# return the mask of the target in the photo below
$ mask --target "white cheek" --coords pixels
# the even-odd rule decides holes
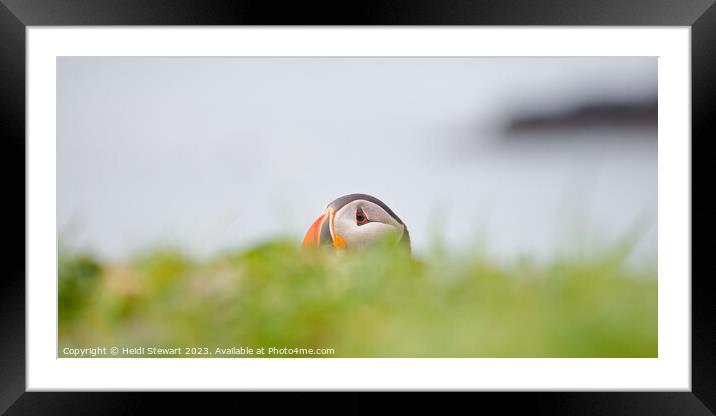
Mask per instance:
[[[344,221],[337,221],[334,225],[335,230],[344,240],[348,248],[363,247],[383,238],[387,233],[400,233],[394,226],[377,222],[372,222],[359,226],[353,222]]]

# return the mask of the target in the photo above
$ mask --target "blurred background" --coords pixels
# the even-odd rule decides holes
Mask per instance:
[[[58,356],[68,356],[65,348],[106,346],[217,347],[271,347],[332,348],[339,357],[655,357],[657,353],[657,58],[200,58],[62,57],[57,66],[57,214],[60,245],[58,271]],[[385,201],[409,226],[414,256],[383,246],[357,253],[301,253],[299,240],[324,206],[338,196],[354,192],[369,193]]]
[[[156,245],[175,247],[204,258],[222,249],[246,247],[281,235],[299,239],[328,202],[340,195],[357,192],[373,194],[387,203],[408,224],[415,251],[419,253],[438,243],[454,251],[478,244],[493,257],[510,258],[525,253],[542,259],[559,251],[588,250],[588,244],[612,244],[625,238],[633,239],[632,261],[656,263],[657,233],[657,58],[213,58],[59,57],[57,69],[57,214],[59,235],[65,247],[89,251],[105,260],[120,260]]]

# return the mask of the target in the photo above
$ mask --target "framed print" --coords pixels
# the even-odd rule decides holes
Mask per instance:
[[[147,395],[76,392],[205,391],[476,391],[487,401],[515,410],[523,406],[546,413],[710,414],[714,408],[714,324],[704,276],[692,272],[692,137],[706,136],[714,100],[713,58],[716,12],[711,3],[614,5],[582,1],[568,7],[518,2],[492,7],[476,4],[366,4],[348,13],[294,7],[278,11],[251,3],[125,5],[2,1],[2,110],[11,163],[7,188],[14,201],[8,223],[14,237],[7,258],[14,263],[3,294],[2,410],[12,414],[76,411],[122,413],[150,400]],[[353,411],[371,407],[365,395],[335,396]]]

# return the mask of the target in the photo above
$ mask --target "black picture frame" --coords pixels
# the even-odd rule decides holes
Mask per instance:
[[[713,0],[670,1],[666,0],[512,0],[490,1],[451,0],[434,1],[414,0],[275,4],[269,1],[149,0],[0,0],[0,129],[5,158],[0,165],[6,213],[3,217],[5,270],[0,298],[0,411],[11,415],[30,414],[133,414],[151,410],[157,396],[143,393],[26,393],[25,346],[25,200],[25,102],[26,26],[128,25],[492,25],[687,26],[691,28],[692,110],[692,144],[715,137],[710,126],[716,103],[716,7]],[[690,392],[617,392],[483,393],[469,400],[472,409],[488,409],[497,403],[502,411],[521,410],[552,414],[596,414],[701,415],[716,414],[716,307],[707,288],[710,276],[692,273],[692,383]],[[332,395],[331,400],[313,395],[299,399],[267,400],[263,394],[254,399],[273,410],[281,407],[295,411],[297,405],[343,413],[374,410],[373,395],[343,392]],[[159,399],[187,410],[204,410],[207,403],[235,402],[236,398],[218,395],[208,398],[175,393],[160,395]],[[381,406],[380,410],[404,412],[407,407],[446,409],[457,397],[450,396],[436,402],[425,397],[413,395],[397,404]],[[698,177],[692,161],[692,178]]]

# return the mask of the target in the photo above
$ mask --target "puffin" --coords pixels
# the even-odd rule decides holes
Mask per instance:
[[[324,209],[322,213],[313,223],[305,234],[302,245],[303,248],[322,247],[329,247],[334,249],[349,250],[374,246],[392,235],[396,237],[400,245],[410,250],[410,236],[406,225],[386,204],[377,198],[367,194],[356,193],[342,196],[329,203]]]

